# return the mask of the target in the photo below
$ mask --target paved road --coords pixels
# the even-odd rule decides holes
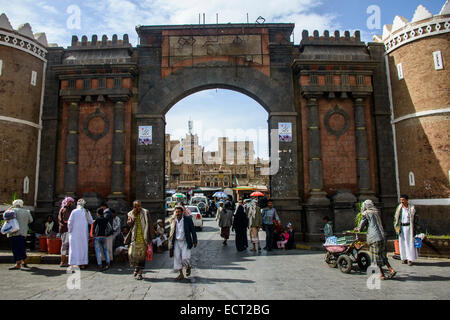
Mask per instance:
[[[336,269],[330,269],[323,261],[324,254],[320,252],[297,250],[283,252],[277,250],[270,253],[237,252],[234,245],[234,234],[232,234],[228,246],[224,247],[220,238],[216,222],[211,219],[205,219],[203,231],[198,232],[199,246],[192,251],[192,262],[194,267],[190,279],[183,282],[173,281],[177,274],[173,270],[173,261],[168,257],[168,253],[156,254],[154,260],[149,264],[142,281],[135,280],[132,275],[132,269],[125,265],[116,265],[109,271],[102,273],[96,271],[94,265],[81,273],[80,289],[68,289],[66,284],[70,275],[56,265],[30,265],[30,270],[8,271],[9,264],[0,264],[0,277],[9,281],[0,281],[0,291],[9,293],[3,299],[172,299],[204,300],[213,299],[226,300],[230,299],[245,300],[256,298],[261,300],[294,299],[450,299],[450,260],[421,259],[416,266],[401,265],[397,260],[390,259],[394,267],[398,271],[397,280],[381,281],[381,288],[372,290],[367,288],[368,275],[355,271],[350,274],[344,274]],[[264,239],[264,232],[259,235]]]

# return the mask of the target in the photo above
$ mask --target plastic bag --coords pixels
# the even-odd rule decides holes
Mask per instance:
[[[16,214],[15,211],[11,210],[8,210],[3,213],[3,218],[4,220],[8,220],[15,219],[16,218]]]
[[[422,244],[422,240],[418,237],[417,236],[414,240],[414,244],[415,248],[421,248]]]
[[[151,244],[149,244],[147,249],[146,256],[146,261],[152,261],[153,255],[153,245]]]
[[[1,229],[1,233],[4,234],[10,234],[19,231],[19,224],[17,220],[18,219],[10,219],[12,220],[7,220],[3,225]]]

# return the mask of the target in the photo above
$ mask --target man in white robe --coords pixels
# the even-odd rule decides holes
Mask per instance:
[[[73,210],[68,221],[69,243],[69,265],[73,266],[71,265],[82,266],[79,268],[84,269],[87,264],[88,266],[88,251],[89,229],[89,225],[93,223],[92,217],[89,211],[86,209],[84,207],[86,203],[84,199],[79,199],[77,202],[77,208]]]
[[[415,231],[417,227],[417,219],[415,207],[412,205],[408,204],[408,195],[401,195],[400,199],[401,203],[397,208],[395,213],[394,222],[394,228],[398,235],[399,242],[400,256],[403,264],[409,263],[407,264],[411,266],[418,256],[418,252],[414,245]]]
[[[182,206],[176,206],[174,215],[173,215],[170,220],[171,227],[169,239],[169,249],[170,257],[174,257],[174,270],[179,271],[179,274],[176,280],[181,280],[185,279],[183,272],[183,267],[186,267],[186,276],[190,276],[192,267],[190,262],[191,256],[191,247],[197,247],[197,237],[192,219],[190,216],[185,214]]]

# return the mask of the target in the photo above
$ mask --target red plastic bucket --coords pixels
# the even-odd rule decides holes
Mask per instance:
[[[47,238],[47,242],[48,252],[50,254],[60,254],[61,250],[62,242],[61,238]]]
[[[47,252],[48,248],[47,243],[47,237],[45,236],[39,236],[39,251],[42,252]]]
[[[399,241],[397,238],[395,241],[394,239],[394,244],[395,250],[394,254],[396,255],[400,255],[399,245]]]

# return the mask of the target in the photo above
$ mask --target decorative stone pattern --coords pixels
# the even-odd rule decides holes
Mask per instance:
[[[450,17],[445,18],[436,18],[430,21],[423,22],[416,25],[412,24],[405,25],[405,27],[398,31],[390,35],[389,38],[384,40],[386,51],[388,54],[400,47],[406,44],[417,40],[422,38],[429,37],[450,32]]]
[[[36,44],[36,42],[32,41],[25,37],[9,32],[0,29],[0,45],[12,47],[25,52],[34,56],[46,62],[46,55],[48,51],[42,46]]]
[[[95,112],[92,113],[87,116],[83,123],[83,128],[84,132],[87,136],[95,141],[97,141],[104,137],[109,131],[110,127],[110,122],[108,118],[104,113],[100,112],[99,108],[96,108]],[[102,131],[97,133],[91,131],[89,127],[90,121],[96,118],[98,118],[102,120],[104,124],[104,127]]]
[[[341,110],[337,104],[333,109],[329,110],[325,116],[324,121],[325,127],[329,133],[335,136],[339,139],[340,136],[344,134],[349,130],[350,126],[350,118],[348,114],[342,108]],[[339,122],[338,126],[342,127],[341,128],[337,127],[337,128],[332,125],[330,125],[330,119],[334,117],[336,115],[340,116],[339,115],[344,118],[344,122],[342,126]]]

